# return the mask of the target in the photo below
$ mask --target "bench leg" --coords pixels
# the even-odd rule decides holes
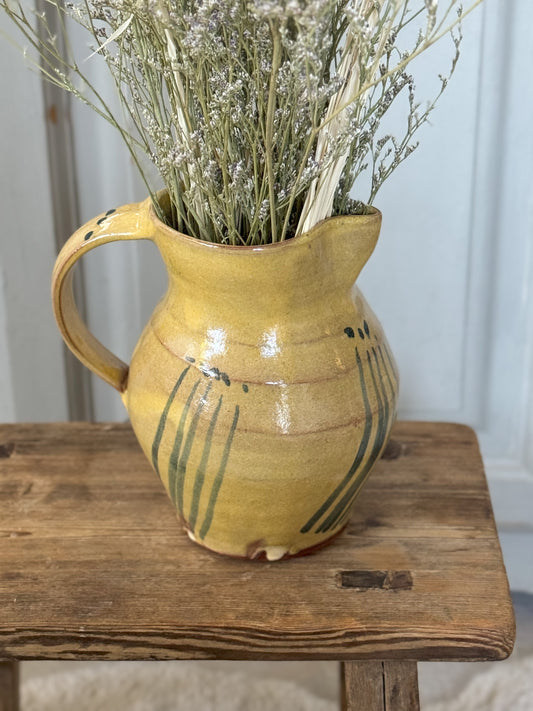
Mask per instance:
[[[420,711],[418,688],[417,663],[409,661],[364,661],[341,663],[341,711]]]
[[[19,711],[19,667],[18,662],[0,662],[0,711]]]

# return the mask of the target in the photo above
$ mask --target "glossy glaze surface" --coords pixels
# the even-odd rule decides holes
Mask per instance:
[[[148,201],[111,211],[82,227],[67,244],[58,259],[54,279],[55,312],[64,337],[79,358],[121,392],[136,435],[175,506],[179,518],[192,539],[216,551],[230,555],[279,559],[321,544],[340,531],[347,520],[353,501],[384,447],[395,415],[398,381],[396,368],[380,324],[354,283],[377,242],[381,218],[377,211],[369,216],[330,218],[305,235],[284,243],[257,248],[228,247],[201,242],[175,232],[158,221]],[[111,240],[151,238],[159,247],[169,273],[169,289],[141,335],[129,368],[109,353],[87,331],[76,313],[69,287],[71,265],[88,249]]]

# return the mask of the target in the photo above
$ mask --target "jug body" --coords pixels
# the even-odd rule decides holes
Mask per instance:
[[[274,560],[312,550],[335,536],[347,523],[354,500],[384,448],[395,416],[398,387],[397,371],[382,328],[359,290],[351,287],[378,238],[380,213],[363,217],[331,218],[307,234],[285,243],[256,248],[227,247],[193,240],[162,225],[146,207],[137,229],[157,243],[169,271],[169,288],[143,332],[128,368],[113,384],[120,389],[136,436],[172,500],[179,519],[191,539],[215,551],[234,556]],[[79,351],[84,338],[72,338]]]

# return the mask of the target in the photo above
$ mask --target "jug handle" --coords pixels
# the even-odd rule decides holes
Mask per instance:
[[[107,212],[91,220],[77,230],[68,240],[60,251],[54,267],[52,279],[52,298],[55,317],[60,331],[67,345],[77,358],[93,372],[121,393],[126,392],[129,366],[105,347],[88,329],[81,317],[76,306],[72,286],[74,266],[83,255],[98,246],[119,240],[155,239],[155,227],[149,216],[151,203],[149,199],[143,202],[130,204]]]

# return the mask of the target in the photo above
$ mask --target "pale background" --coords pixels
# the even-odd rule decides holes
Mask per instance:
[[[380,242],[359,283],[384,326],[401,369],[400,418],[460,421],[475,427],[481,441],[512,589],[533,591],[533,232],[533,91],[528,75],[533,62],[533,3],[529,0],[489,0],[467,21],[460,65],[429,126],[423,130],[421,147],[391,179],[376,201],[385,216]],[[38,78],[27,70],[17,52],[0,37],[0,361],[0,421],[64,420],[69,417],[120,420],[127,418],[117,393],[94,378],[84,380],[66,361],[50,308],[49,281],[55,253],[69,230],[110,207],[145,197],[117,136],[83,106],[72,106],[72,121],[68,122],[67,103],[43,88]],[[167,280],[151,244],[111,245],[85,257],[83,298],[91,327],[106,344],[126,359]],[[421,88],[448,65],[449,48],[445,45],[432,53],[416,75]],[[54,104],[58,123],[45,119]]]

